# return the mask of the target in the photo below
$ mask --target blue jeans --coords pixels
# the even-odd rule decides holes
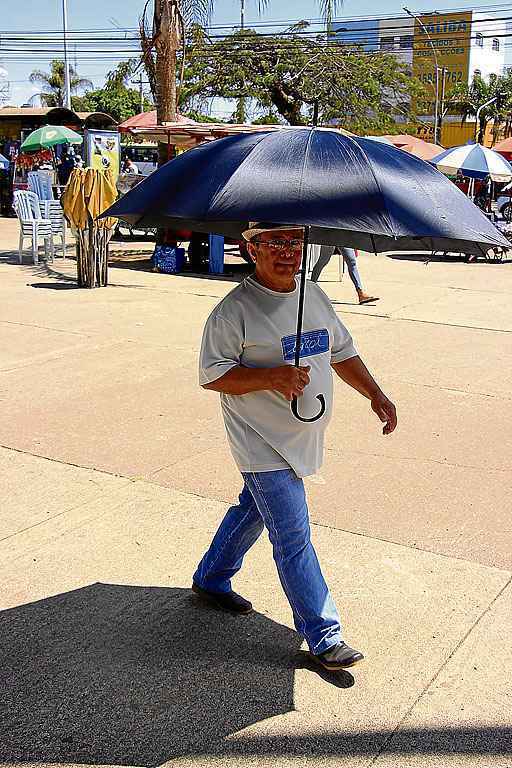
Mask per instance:
[[[341,247],[341,252],[351,280],[356,290],[362,290],[362,284],[357,265],[357,257],[354,249],[345,247]],[[335,246],[321,246],[320,255],[311,273],[311,280],[317,282],[324,267],[327,265],[335,250]]]
[[[280,580],[291,607],[296,629],[305,638],[312,653],[320,654],[343,639],[338,613],[323,577],[315,551],[311,542],[308,511],[303,481],[291,470],[284,470],[243,474],[244,486],[237,505],[230,507],[193,577],[194,582],[205,589],[221,593],[231,591],[231,579],[241,567],[244,555],[257,540],[265,525],[268,531]]]

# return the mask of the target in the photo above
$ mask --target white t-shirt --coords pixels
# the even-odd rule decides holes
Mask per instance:
[[[241,472],[260,472],[292,468],[299,478],[314,474],[322,464],[324,435],[332,411],[332,375],[331,362],[340,362],[356,355],[351,336],[335,313],[328,297],[315,283],[307,282],[301,350],[301,365],[310,365],[310,383],[298,401],[298,412],[305,417],[312,417],[321,409],[316,395],[323,393],[327,410],[320,419],[309,423],[301,422],[292,414],[289,401],[279,392],[268,390],[239,395],[220,394],[226,430],[234,458]],[[199,380],[201,385],[214,382],[235,366],[254,367],[276,367],[285,364],[294,365],[294,356],[299,288],[283,294],[260,285],[253,277],[248,277],[222,300],[208,318],[203,334],[199,365]]]

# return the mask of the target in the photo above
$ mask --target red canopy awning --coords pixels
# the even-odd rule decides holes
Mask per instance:
[[[120,124],[117,129],[121,132],[129,132],[134,129],[155,128],[158,126],[156,109],[151,111],[140,113],[129,118]],[[182,125],[193,125],[197,124],[196,121],[178,114],[175,123]]]

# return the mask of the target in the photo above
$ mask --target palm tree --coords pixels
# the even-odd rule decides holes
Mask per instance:
[[[184,64],[185,36],[186,27],[193,22],[206,25],[211,17],[214,6],[214,0],[154,0],[152,26],[147,21],[147,11],[150,0],[147,0],[140,21],[140,32],[142,56],[157,109],[157,123],[170,122],[177,120],[177,102],[176,69],[177,51],[182,48],[182,68]],[[342,8],[344,0],[318,0],[322,17],[326,25],[326,30],[330,29],[337,10]],[[267,7],[269,0],[257,0],[260,13]]]
[[[41,92],[34,95],[31,99],[40,98],[42,104],[49,107],[63,107],[65,102],[65,74],[64,61],[56,59],[51,61],[49,73],[38,70],[33,71],[29,77],[30,82],[35,83],[41,86]],[[94,84],[88,79],[80,78],[74,69],[70,66],[70,92],[76,94],[79,90],[92,89]]]

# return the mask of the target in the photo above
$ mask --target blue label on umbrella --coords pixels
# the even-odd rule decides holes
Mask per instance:
[[[300,358],[311,356],[324,353],[329,350],[329,334],[327,329],[320,329],[302,333],[301,338]],[[294,360],[295,356],[296,342],[296,334],[284,337],[281,340],[283,352],[283,357],[285,361]]]

